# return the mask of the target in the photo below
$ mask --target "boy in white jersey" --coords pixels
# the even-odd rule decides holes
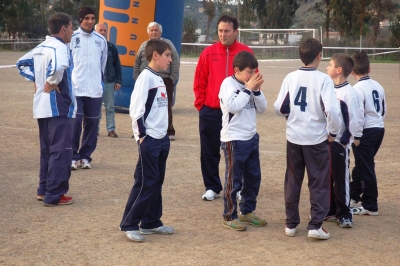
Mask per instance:
[[[336,54],[331,57],[329,65],[326,69],[327,73],[332,79],[335,85],[335,94],[340,106],[342,122],[341,128],[330,148],[331,156],[331,180],[332,184],[330,212],[328,214],[328,218],[334,218],[337,222],[342,228],[350,228],[353,226],[352,213],[350,209],[350,191],[349,157],[350,145],[354,142],[355,147],[359,145],[362,132],[362,122],[360,117],[364,117],[359,107],[359,99],[356,92],[347,81],[347,78],[353,70],[354,63],[350,55],[342,54]]]
[[[353,214],[360,215],[378,215],[378,205],[377,201],[378,195],[377,178],[376,178],[374,158],[379,149],[383,139],[385,130],[384,127],[384,120],[386,113],[386,102],[384,90],[380,84],[369,77],[370,69],[370,62],[367,54],[364,51],[355,53],[352,57],[355,64],[352,75],[358,82],[353,86],[359,97],[362,103],[360,107],[364,114],[363,134],[360,140],[360,145],[356,147],[353,144],[353,151],[355,159],[355,166],[352,172],[352,181],[350,185],[350,195],[352,200]],[[356,203],[361,201],[361,206],[356,207]]]
[[[223,215],[224,221],[223,225],[229,228],[236,230],[243,231],[247,229],[245,223],[257,226],[265,226],[267,221],[255,215],[254,211],[256,207],[257,197],[261,181],[261,174],[259,156],[259,136],[256,132],[256,114],[260,114],[265,111],[267,104],[264,94],[260,90],[260,86],[264,81],[261,74],[256,72],[258,65],[257,59],[250,52],[242,51],[236,55],[233,61],[234,75],[225,78],[221,85],[219,95],[220,103],[222,114],[221,147],[224,153],[226,165],[225,181],[224,188],[224,211]],[[241,188],[240,214],[237,213],[237,200],[236,196]]]
[[[330,158],[328,141],[332,142],[338,133],[341,125],[340,112],[334,91],[334,85],[330,77],[316,69],[321,61],[322,44],[314,38],[307,38],[300,43],[299,50],[299,56],[304,65],[300,69],[288,74],[284,80],[280,91],[274,106],[276,113],[287,118],[286,136],[287,140],[287,167],[285,176],[284,189],[286,216],[285,234],[292,237],[296,235],[297,226],[300,222],[299,209],[299,204],[301,188],[304,177],[305,168],[307,169],[311,208],[311,218],[308,224],[308,237],[319,239],[330,239],[330,234],[322,228],[322,224],[328,213],[330,202]]]
[[[132,123],[133,133],[138,145],[139,155],[134,176],[135,181],[127,202],[121,223],[120,228],[126,235],[131,240],[140,242],[144,241],[143,234],[172,234],[175,230],[171,227],[164,226],[161,220],[162,212],[162,198],[161,194],[166,168],[166,161],[169,153],[170,145],[170,140],[167,134],[168,122],[168,101],[166,89],[163,79],[159,76],[158,71],[166,71],[171,61],[171,47],[165,42],[161,40],[153,39],[148,41],[145,50],[146,57],[149,63],[147,67],[142,71],[137,80],[131,96],[130,113]]]

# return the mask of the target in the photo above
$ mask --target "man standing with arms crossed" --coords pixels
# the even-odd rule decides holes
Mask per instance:
[[[95,19],[95,12],[91,7],[85,6],[80,9],[78,14],[80,26],[74,33],[70,45],[72,60],[72,83],[75,90],[78,108],[75,122],[72,146],[73,148],[73,158],[71,168],[73,170],[77,170],[79,160],[82,169],[90,169],[92,160],[91,155],[96,148],[97,142],[97,134],[99,119],[99,112],[102,102],[103,85],[102,78],[106,64],[108,51],[107,48],[107,42],[103,36],[94,31]],[[80,146],[80,141],[82,130],[82,120],[83,126],[82,142]]]
[[[29,81],[33,81],[35,90],[33,104],[33,115],[38,121],[40,145],[40,175],[39,186],[37,190],[37,200],[43,201],[44,206],[68,205],[73,203],[73,198],[64,195],[69,191],[69,181],[71,173],[70,164],[72,157],[72,135],[76,110],[76,101],[73,89],[69,81],[71,73],[70,66],[69,50],[66,44],[70,42],[73,33],[72,18],[64,13],[56,13],[48,19],[48,25],[51,36],[47,36],[46,40],[19,59],[16,65],[22,76]]]
[[[120,61],[117,48],[113,43],[107,41],[108,51],[107,63],[103,79],[104,79],[104,84],[103,101],[105,105],[106,113],[106,127],[108,132],[108,136],[114,138],[119,138],[115,131],[115,123],[114,90],[120,90],[122,82],[122,74]],[[100,23],[95,25],[95,31],[101,34],[107,40],[107,28],[104,23]],[[100,115],[98,131],[100,130],[100,121],[102,116],[100,107]]]
[[[242,51],[248,51],[253,53],[250,48],[236,41],[238,33],[238,22],[236,18],[224,15],[217,21],[219,42],[204,49],[199,58],[195,73],[193,89],[195,96],[194,105],[199,112],[199,124],[201,151],[201,169],[206,191],[202,198],[204,200],[214,200],[215,197],[219,197],[219,194],[222,189],[221,181],[219,175],[220,149],[220,132],[222,128],[222,113],[218,96],[220,89],[220,85],[225,78],[234,74],[233,61],[235,55]]]

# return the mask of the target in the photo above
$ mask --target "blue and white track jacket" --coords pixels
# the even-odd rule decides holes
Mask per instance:
[[[75,94],[71,84],[70,54],[69,49],[65,43],[58,37],[47,36],[46,40],[30,51],[18,60],[16,65],[20,73],[26,80],[35,82],[36,87],[36,91],[34,95],[33,106],[33,117],[37,119],[41,118],[58,117],[62,117],[75,118],[77,108]],[[54,90],[49,93],[44,93],[44,87],[47,82],[53,85],[57,83],[60,91]]]
[[[103,36],[94,31],[88,33],[79,28],[73,33],[69,46],[71,51],[72,63],[71,67],[72,69],[72,83],[75,90],[76,96],[80,97],[101,98],[103,92],[104,84],[102,80],[107,60],[108,53],[107,42]]]

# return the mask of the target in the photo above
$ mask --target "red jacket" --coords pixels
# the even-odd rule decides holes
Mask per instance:
[[[204,49],[199,58],[195,73],[193,89],[195,96],[194,106],[199,110],[205,105],[211,108],[220,109],[220,104],[218,96],[222,82],[225,78],[234,74],[233,65],[233,60],[236,54],[244,50],[253,53],[253,51],[248,47],[236,41],[231,46],[227,47],[223,45],[219,42]]]

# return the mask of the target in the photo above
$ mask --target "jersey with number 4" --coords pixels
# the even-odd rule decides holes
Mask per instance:
[[[315,145],[327,140],[328,132],[335,135],[339,132],[341,126],[340,111],[338,103],[335,96],[333,81],[328,75],[310,67],[301,67],[300,69],[288,74],[283,82],[274,107],[277,114],[287,117],[286,135],[289,142],[300,145]]]
[[[386,113],[386,102],[384,90],[382,86],[377,82],[368,76],[361,77],[359,80],[353,87],[356,91],[362,103],[363,103],[361,107],[364,111],[364,128],[384,128],[384,120]]]

